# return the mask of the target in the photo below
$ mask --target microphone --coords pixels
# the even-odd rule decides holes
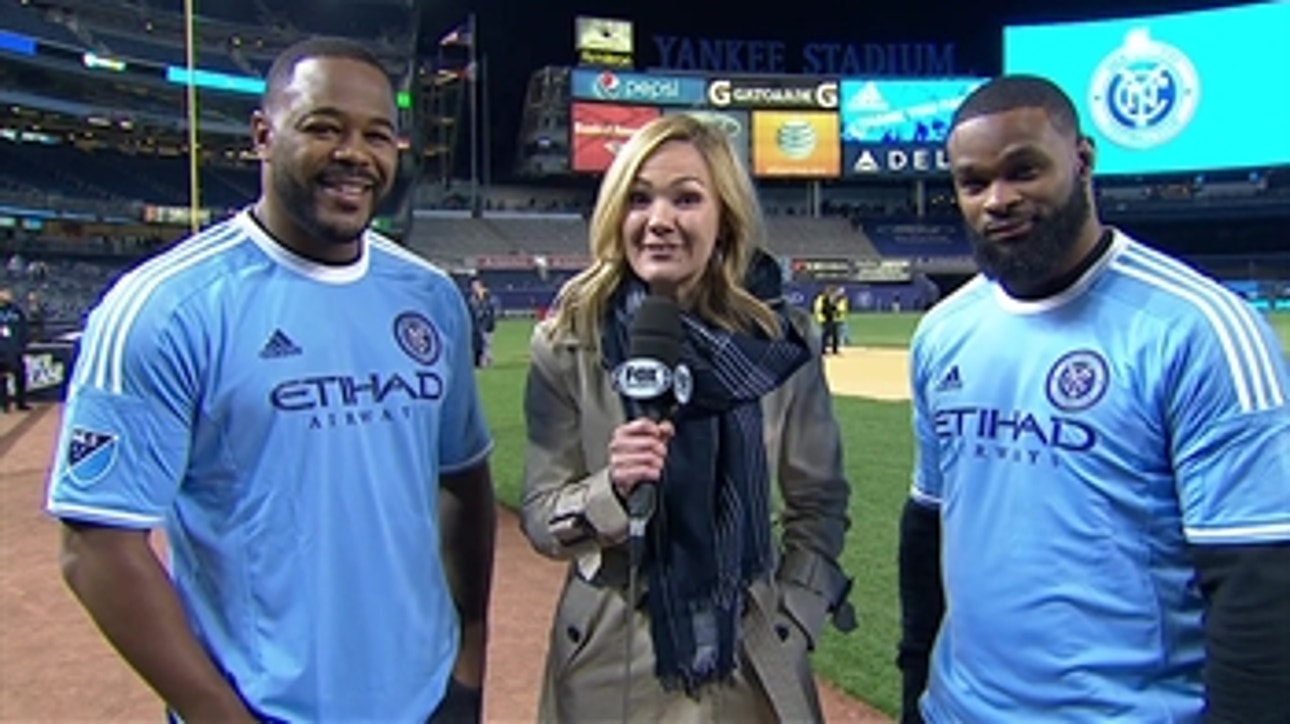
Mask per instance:
[[[648,418],[657,422],[671,418],[677,405],[688,401],[693,386],[688,369],[679,363],[683,334],[680,310],[674,300],[657,294],[645,298],[632,319],[628,328],[629,346],[627,359],[613,371],[613,383],[624,399],[628,419]],[[630,627],[631,616],[638,603],[638,572],[643,559],[646,527],[655,510],[657,499],[657,481],[641,481],[632,490],[627,499],[628,525],[628,569],[627,606],[623,611],[625,627]],[[625,635],[624,675],[622,693],[623,721],[629,720],[634,635]]]
[[[627,401],[627,415],[630,420],[645,417],[655,421],[670,419],[678,402],[685,402],[689,394],[689,375],[683,366],[678,366],[683,336],[680,310],[674,300],[663,296],[653,295],[645,298],[630,323],[628,359],[614,371],[614,384]],[[656,481],[645,481],[635,486],[628,498],[629,536],[634,542],[644,537],[645,528],[656,507]]]

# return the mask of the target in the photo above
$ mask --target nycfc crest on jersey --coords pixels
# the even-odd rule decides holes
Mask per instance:
[[[1108,387],[1109,375],[1107,363],[1100,353],[1089,350],[1078,350],[1064,355],[1054,364],[1047,378],[1047,393],[1049,401],[1060,410],[1070,412],[1088,409],[1099,401]]]
[[[1093,123],[1112,142],[1131,149],[1147,149],[1166,143],[1181,133],[1194,116],[1200,97],[1200,81],[1194,65],[1178,48],[1151,38],[1147,29],[1139,28],[1128,33],[1123,44],[1105,57],[1095,70],[1090,82],[1088,97]]]
[[[409,311],[399,315],[394,322],[395,337],[403,351],[414,360],[424,365],[432,365],[438,360],[442,346],[438,333],[432,323],[419,313]]]

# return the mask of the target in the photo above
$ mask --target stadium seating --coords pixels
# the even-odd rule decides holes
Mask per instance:
[[[767,220],[768,245],[777,255],[790,256],[859,258],[879,258],[879,252],[861,230],[855,228],[844,218],[821,218],[770,216]]]
[[[471,219],[464,214],[454,217],[418,215],[408,242],[410,247],[432,259],[459,264],[479,255],[585,255],[589,253],[588,223],[577,217],[527,215],[520,217],[502,215]],[[879,253],[860,230],[854,229],[846,219],[819,219],[788,217],[772,217],[767,220],[769,246],[777,255],[848,258],[879,258]]]
[[[467,217],[442,217],[422,218],[418,217],[412,227],[412,231],[405,241],[408,247],[428,258],[451,265],[462,264],[466,259],[480,255],[502,255],[522,253],[522,249],[514,246],[492,226]]]
[[[917,259],[953,256],[966,256],[971,254],[971,249],[961,223],[935,223],[910,219],[902,221],[888,221],[865,223],[864,228],[879,253],[884,257]]]
[[[133,262],[125,260],[106,259],[95,261],[42,257],[48,269],[44,279],[33,279],[25,275],[2,272],[5,276],[0,284],[13,290],[15,300],[24,305],[29,291],[37,291],[45,310],[46,320],[45,337],[52,337],[62,332],[80,329],[87,314],[103,293]]]
[[[86,152],[73,147],[15,143],[0,140],[0,176],[8,186],[64,196],[126,202],[179,205],[186,205],[189,200],[188,159],[133,155],[112,151]],[[203,166],[199,172],[203,207],[234,208],[250,203],[258,192],[258,172],[253,168]]]
[[[543,217],[535,215],[521,218],[509,217],[485,218],[484,223],[490,226],[498,236],[506,240],[512,248],[530,253],[560,255],[588,254],[588,224],[580,218],[564,216]]]
[[[70,47],[79,47],[84,43],[61,21],[62,13],[47,15],[35,8],[15,2],[0,3],[0,25],[12,31],[33,37],[41,38],[51,42]]]

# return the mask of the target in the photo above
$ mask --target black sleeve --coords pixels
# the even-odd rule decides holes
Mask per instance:
[[[1290,542],[1259,545],[1199,545],[1191,547],[1201,589],[1207,604],[1205,629],[1206,651],[1205,682],[1207,699],[1206,724],[1282,724],[1290,722]]]
[[[902,620],[901,637],[898,648],[897,665],[902,673],[902,724],[913,724],[922,722],[917,701],[926,687],[930,653],[945,609],[940,566],[940,528],[939,511],[910,501],[906,503],[901,517],[899,551],[899,591]]]

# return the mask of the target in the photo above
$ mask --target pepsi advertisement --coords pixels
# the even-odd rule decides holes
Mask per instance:
[[[1139,174],[1245,168],[1290,164],[1290,93],[1286,92],[1286,72],[1290,67],[1290,2],[1248,4],[1236,7],[1114,20],[1006,27],[1004,33],[1004,64],[1006,73],[1032,73],[1052,79],[1072,98],[1078,110],[1083,132],[1095,139],[1098,174]]]
[[[985,80],[975,78],[926,80],[866,80],[844,79],[840,85],[840,116],[844,174],[852,176],[873,176],[888,175],[927,176],[946,175],[949,169],[945,145],[954,113],[965,97]]]
[[[571,73],[571,90],[573,98],[580,100],[666,106],[696,106],[704,103],[707,85],[706,80],[699,77],[671,76],[589,69],[573,69]]]

